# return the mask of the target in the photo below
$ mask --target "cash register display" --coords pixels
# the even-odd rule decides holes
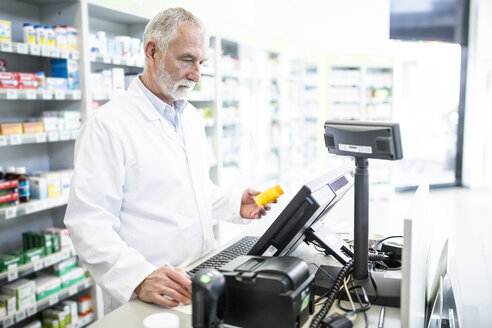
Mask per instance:
[[[247,255],[280,256],[288,255],[293,251],[306,239],[306,232],[312,225],[324,217],[332,206],[341,199],[353,184],[354,180],[353,167],[342,167],[334,170],[304,185],[268,229],[261,237]]]

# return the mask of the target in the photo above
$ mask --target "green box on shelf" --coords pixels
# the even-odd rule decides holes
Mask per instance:
[[[60,239],[59,235],[55,234],[51,234],[52,238],[52,246],[53,253],[59,252],[61,249],[60,243]]]
[[[77,267],[78,262],[76,257],[72,257],[68,259],[58,263],[53,266],[53,271],[55,276],[60,276],[64,275],[73,269]]]
[[[34,248],[24,251],[24,263],[26,263],[26,264],[31,262],[34,260],[42,258],[45,256],[45,248],[43,247],[37,247],[39,248]]]
[[[62,288],[66,288],[71,286],[81,281],[85,278],[85,272],[83,268],[79,267],[73,269],[66,274],[62,276],[60,276],[62,287]]]
[[[42,233],[40,234],[41,238],[41,246],[44,246],[46,250],[46,255],[49,255],[53,253],[52,235],[48,233]]]
[[[61,281],[59,277],[52,276],[46,275],[47,276],[39,276],[34,279],[36,286],[36,300],[41,300],[53,295],[61,290]]]
[[[14,295],[8,295],[0,294],[0,306],[5,306],[7,314],[8,315],[12,314],[16,312],[16,296]]]
[[[42,328],[61,328],[59,321],[55,319],[49,318],[47,318],[42,320]]]
[[[0,254],[0,272],[4,272],[8,271],[9,267],[14,265],[19,266],[23,264],[24,264],[23,257],[22,255],[16,254]]]

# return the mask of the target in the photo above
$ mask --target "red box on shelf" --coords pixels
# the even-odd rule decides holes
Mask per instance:
[[[0,72],[0,88],[5,88],[14,89],[18,88],[19,81],[18,81],[17,77],[17,73],[13,72]]]
[[[38,84],[37,75],[33,73],[17,73],[18,84],[18,88],[23,89],[36,89],[38,88]]]
[[[0,204],[10,202],[15,201],[19,199],[19,194],[20,193],[16,192],[18,191],[3,195],[0,196]]]
[[[7,181],[4,181],[0,182],[0,190],[9,189],[17,188],[18,186],[18,180],[11,180]]]

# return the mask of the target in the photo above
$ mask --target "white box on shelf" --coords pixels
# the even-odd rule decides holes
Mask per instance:
[[[48,196],[47,179],[43,177],[29,177],[30,185],[31,198],[41,200],[48,198]]]
[[[125,73],[123,68],[112,68],[112,89],[114,93],[114,94],[118,94],[124,91],[125,89]]]

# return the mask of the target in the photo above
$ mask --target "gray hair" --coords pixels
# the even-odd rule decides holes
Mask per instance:
[[[162,52],[166,53],[169,44],[177,38],[178,34],[178,28],[182,22],[187,22],[199,29],[205,31],[205,27],[202,21],[190,12],[182,8],[169,8],[159,13],[155,16],[152,19],[146,26],[143,36],[143,43],[144,47],[151,40],[156,41],[159,48]]]

